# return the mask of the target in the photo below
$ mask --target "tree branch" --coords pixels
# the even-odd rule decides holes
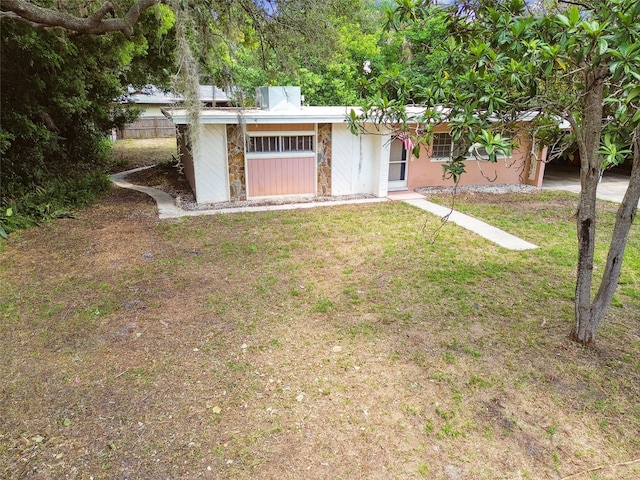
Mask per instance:
[[[58,11],[54,9],[37,6],[26,0],[0,0],[0,18],[23,22],[37,28],[60,27],[82,34],[98,35],[113,32],[120,32],[129,38],[133,35],[133,27],[145,10],[159,3],[164,3],[165,0],[138,0],[134,3],[123,17],[115,18],[104,18],[109,14],[115,14],[116,9],[113,3],[108,0],[104,2],[100,8],[88,17],[76,17],[67,13]]]
[[[582,2],[567,0],[559,0],[559,3],[562,3],[571,5],[578,6],[582,7],[586,9],[590,9],[591,7]]]

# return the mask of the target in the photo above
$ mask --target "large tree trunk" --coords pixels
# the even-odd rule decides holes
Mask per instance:
[[[593,302],[592,309],[596,319],[601,320],[609,306],[616,289],[621,270],[623,257],[629,232],[637,211],[638,202],[640,198],[640,124],[635,129],[633,135],[633,160],[630,181],[623,200],[617,212],[616,220],[601,284]]]
[[[598,68],[587,72],[585,80],[585,89],[586,93],[583,99],[582,120],[582,128],[579,128],[575,121],[572,122],[577,139],[581,161],[581,191],[578,204],[577,219],[578,254],[577,277],[575,296],[575,325],[570,337],[583,344],[588,344],[594,341],[596,329],[601,319],[596,317],[591,301],[591,292],[593,273],[593,263],[595,247],[596,221],[596,192],[600,175],[601,164],[598,152],[602,129],[603,97],[604,84],[603,79],[603,73]]]
[[[571,334],[572,339],[585,345],[593,343],[596,330],[603,318],[610,304],[616,289],[621,270],[623,256],[629,231],[635,217],[640,196],[640,125],[635,128],[633,135],[633,162],[629,185],[618,211],[602,279],[597,293],[591,303],[591,293],[595,239],[596,209],[596,189],[598,184],[600,168],[600,159],[597,153],[601,130],[603,93],[602,85],[595,73],[588,81],[590,88],[585,99],[584,120],[582,134],[579,139],[580,155],[584,155],[581,166],[581,191],[577,219],[579,252],[575,304],[575,324]]]

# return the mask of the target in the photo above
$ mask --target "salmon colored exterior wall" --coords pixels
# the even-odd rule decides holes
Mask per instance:
[[[517,184],[525,183],[525,168],[528,164],[528,155],[530,144],[526,139],[520,138],[520,148],[512,151],[512,157],[505,159],[500,159],[495,163],[483,160],[470,159],[465,162],[466,173],[460,177],[459,185]],[[453,179],[443,179],[443,161],[432,161],[431,155],[432,151],[431,145],[422,145],[420,151],[420,158],[412,157],[408,163],[407,186],[409,190],[421,187],[432,186],[454,186]],[[443,133],[448,131],[445,124],[435,129],[434,133]]]
[[[524,169],[525,175],[524,183],[540,188],[542,187],[546,162],[548,148],[544,147],[543,149],[536,153],[536,155],[530,155]]]

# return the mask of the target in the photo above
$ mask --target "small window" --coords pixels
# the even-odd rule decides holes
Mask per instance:
[[[434,133],[432,143],[432,158],[435,160],[447,160],[451,157],[452,147],[452,136],[448,133]]]
[[[285,152],[313,152],[313,135],[284,135],[282,136],[250,136],[247,140],[247,152],[252,153]]]
[[[466,159],[476,159],[474,158],[489,159],[486,148],[482,147],[478,148],[474,151],[462,152],[463,144],[462,142],[453,143],[451,135],[448,133],[434,133],[433,140],[432,161],[447,161],[453,157],[464,155]]]
[[[247,151],[252,152],[275,152],[279,151],[279,137],[275,136],[257,136],[255,137],[249,137],[247,147]]]

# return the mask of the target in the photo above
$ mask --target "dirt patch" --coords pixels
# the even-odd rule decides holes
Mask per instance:
[[[137,185],[147,186],[159,189],[168,193],[173,197],[182,199],[184,203],[190,204],[196,201],[188,181],[186,177],[181,173],[176,165],[171,163],[163,163],[152,167],[132,173],[126,176],[126,180]]]

